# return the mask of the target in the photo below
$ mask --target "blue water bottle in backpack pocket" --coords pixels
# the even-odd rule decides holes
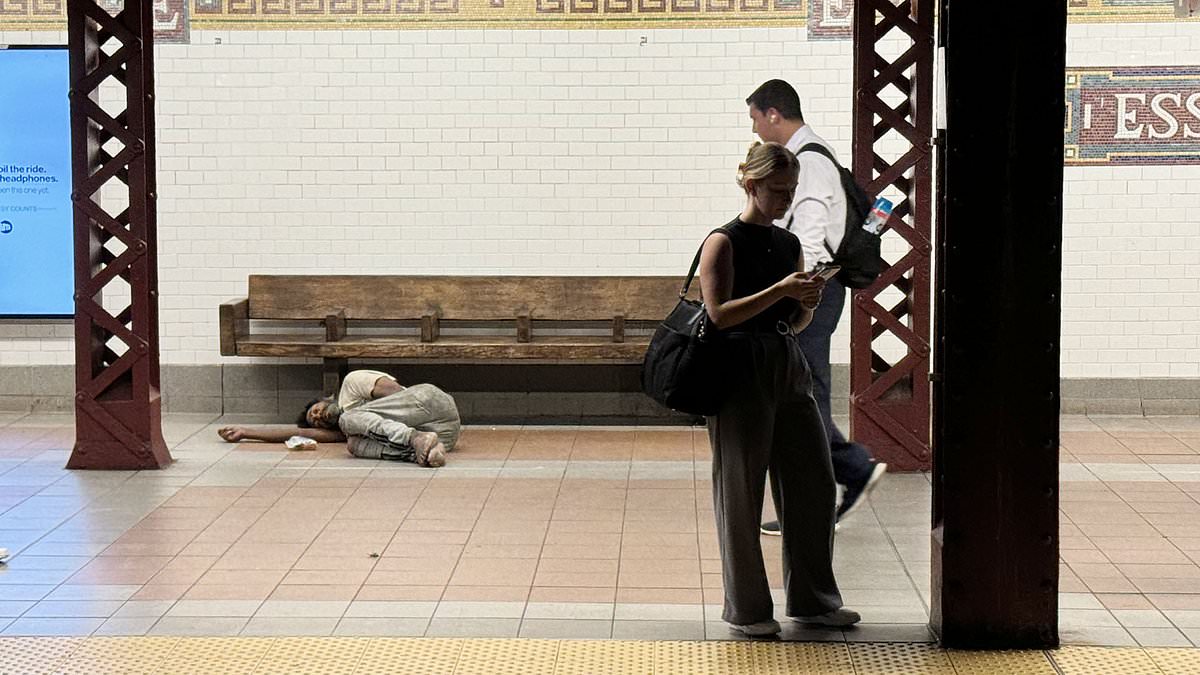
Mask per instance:
[[[893,205],[891,201],[883,197],[879,197],[875,201],[862,226],[864,230],[872,234],[879,235],[887,222],[893,209]]]

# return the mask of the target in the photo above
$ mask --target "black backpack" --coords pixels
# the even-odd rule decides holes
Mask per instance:
[[[873,284],[885,267],[880,251],[881,239],[879,235],[869,232],[862,227],[872,206],[871,199],[857,183],[851,171],[841,166],[825,146],[815,143],[802,146],[796,154],[812,151],[822,155],[831,161],[837,169],[846,198],[846,209],[845,232],[838,250],[834,252],[826,239],[825,246],[833,256],[833,263],[842,266],[836,279],[846,287],[856,289],[866,288]]]

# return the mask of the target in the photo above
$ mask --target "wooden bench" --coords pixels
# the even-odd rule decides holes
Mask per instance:
[[[225,356],[318,357],[324,360],[325,393],[334,392],[351,359],[402,359],[416,362],[456,364],[493,363],[640,364],[653,329],[677,302],[681,277],[548,276],[249,275],[247,297],[220,305],[220,352]]]

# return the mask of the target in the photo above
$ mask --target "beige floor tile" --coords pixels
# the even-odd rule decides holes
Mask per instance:
[[[417,586],[443,586],[449,581],[455,565],[455,561],[447,558],[380,558],[364,585],[395,585],[399,583],[405,583]]]
[[[291,570],[281,579],[281,584],[302,585],[362,585],[369,575],[370,570]]]
[[[191,587],[187,585],[177,584],[149,584],[142,587],[131,596],[130,600],[160,601],[174,601],[180,599]]]
[[[537,564],[537,560],[525,559],[495,558],[463,558],[458,562],[448,585],[487,586],[515,585],[528,587],[532,584]]]

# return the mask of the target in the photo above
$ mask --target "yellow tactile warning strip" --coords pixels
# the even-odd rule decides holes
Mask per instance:
[[[687,675],[691,673],[725,673],[754,672],[753,644],[749,642],[740,642],[730,643],[722,649],[714,650],[706,648],[708,642],[669,641],[655,643],[655,675]]]
[[[466,675],[520,675],[525,673],[554,675],[559,644],[556,640],[526,639],[528,640],[469,640],[464,642],[454,673]]]
[[[0,639],[0,674],[63,673],[211,674],[216,673],[316,673],[527,674],[546,673],[550,675],[624,673],[651,675],[720,673],[730,675],[804,673],[808,674],[943,673],[954,675],[1037,675],[1059,673],[1063,675],[1176,675],[1200,673],[1200,649],[1070,647],[1049,651],[977,652],[950,651],[924,644],[890,643],[806,643],[723,641],[661,641],[492,639],[315,637],[311,638],[96,637],[90,638],[18,637]]]
[[[928,644],[880,643],[857,643],[849,645],[854,673],[872,674],[929,673],[954,675],[955,671],[945,651]]]
[[[0,639],[0,672],[41,673],[54,671],[56,665],[74,653],[84,640],[80,638],[61,638],[17,637]]]
[[[951,650],[946,652],[957,675],[1053,675],[1057,672],[1046,653],[1038,651],[975,652]]]
[[[98,637],[81,641],[74,651],[64,656],[64,660],[55,672],[65,674],[91,674],[155,672],[162,669],[178,642],[178,638],[158,637]],[[0,663],[2,665],[4,652],[0,649]]]
[[[1147,650],[1136,648],[1083,648],[1068,646],[1052,652],[1052,658],[1057,666],[1065,673],[1079,672],[1094,675],[1126,675],[1161,672]]]
[[[789,643],[753,642],[755,672],[767,675],[788,675],[796,673],[809,673],[817,675],[854,672],[849,650],[845,644],[837,643]]]
[[[1165,673],[1173,675],[1177,673],[1182,674],[1187,673],[1191,674],[1200,673],[1200,649],[1192,648],[1164,648],[1147,650],[1155,664]]]
[[[623,672],[652,673],[655,660],[655,643],[644,641],[608,641],[562,641],[560,645],[555,675],[590,675],[594,673],[610,673]]]
[[[431,638],[418,640],[410,638],[380,638],[371,640],[358,665],[358,673],[390,673],[396,675],[424,675],[428,673],[453,673],[461,652],[468,640],[462,640]]]
[[[176,642],[167,662],[171,667],[149,672],[169,672],[204,673],[208,675],[243,673],[253,672],[274,644],[274,640],[269,638],[242,638],[196,637],[194,638],[174,638]],[[143,638],[131,638],[137,640]]]
[[[370,638],[350,638],[284,637],[277,639],[255,669],[254,673],[270,673],[282,675],[319,675],[327,673],[354,673],[367,649]]]

